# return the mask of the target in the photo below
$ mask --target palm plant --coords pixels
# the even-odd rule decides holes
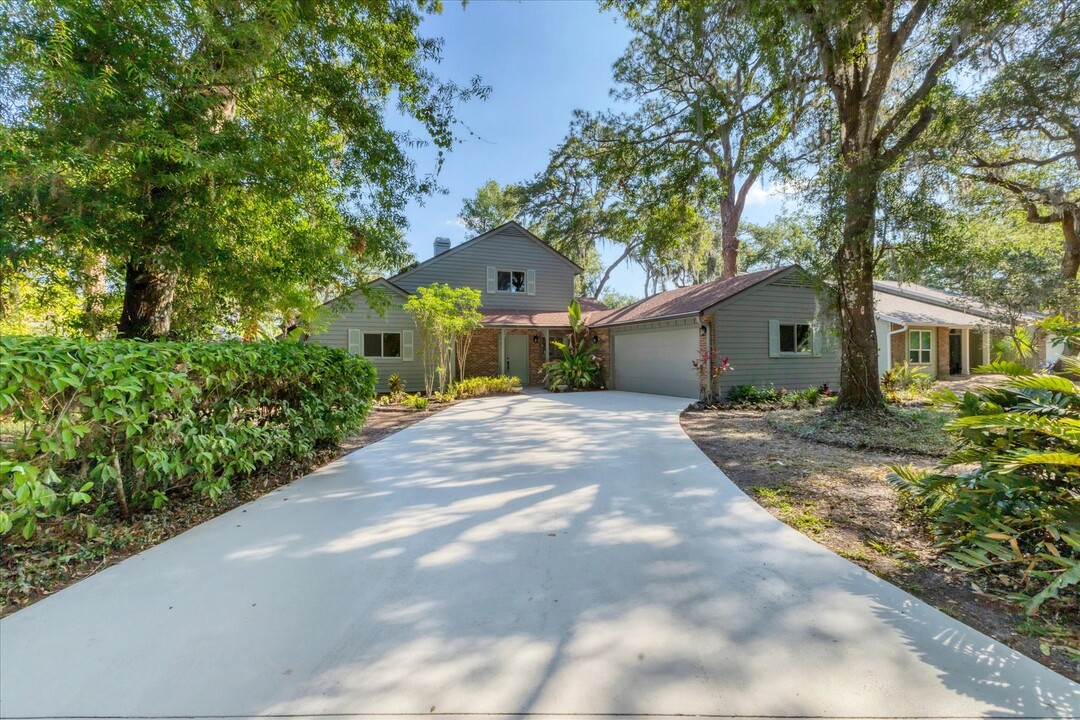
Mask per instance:
[[[578,301],[574,299],[568,308],[570,332],[565,338],[565,342],[553,341],[553,345],[559,350],[561,357],[544,364],[545,376],[545,384],[550,388],[565,386],[570,389],[584,389],[596,386],[600,373],[600,363],[595,353],[599,345],[588,341],[588,329],[584,322]]]
[[[936,535],[948,551],[945,561],[955,568],[983,576],[987,584],[1024,604],[1030,614],[1051,599],[1070,607],[1080,600],[1076,585],[1080,582],[1080,385],[1064,375],[1035,372],[1020,363],[1004,361],[977,368],[978,373],[1000,373],[1009,377],[1000,387],[979,388],[960,397],[948,389],[934,394],[935,403],[955,410],[959,416],[945,427],[959,441],[956,450],[943,461],[935,473],[907,467],[892,467],[889,481],[926,510]],[[1080,359],[1063,358],[1066,373],[1080,373]],[[952,466],[971,467],[959,472],[949,472]]]

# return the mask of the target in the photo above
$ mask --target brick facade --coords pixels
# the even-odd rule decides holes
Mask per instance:
[[[466,360],[465,373],[467,377],[500,375],[499,343],[502,330],[498,328],[483,328],[475,331]],[[542,386],[544,379],[543,367],[544,359],[544,330],[540,328],[506,328],[506,335],[521,334],[528,336],[528,349],[529,378],[521,378],[524,386]],[[610,387],[611,381],[610,344],[610,334],[607,329],[590,331],[589,339],[596,334],[599,346],[597,353],[602,369],[602,381],[605,387]],[[562,340],[569,331],[568,327],[548,328],[549,340]]]
[[[899,332],[890,336],[891,360],[892,366],[901,365],[908,363],[908,334],[905,332]],[[903,326],[893,323],[890,327],[890,331],[894,331],[898,330]]]
[[[936,330],[936,340],[937,344],[936,361],[937,378],[946,379],[950,376],[949,367],[949,348],[950,344],[949,339],[950,332],[948,327],[938,327]]]

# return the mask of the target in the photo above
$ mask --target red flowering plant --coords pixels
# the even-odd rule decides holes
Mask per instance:
[[[727,357],[720,358],[719,351],[699,351],[699,358],[692,361],[692,365],[702,377],[707,371],[710,375],[707,389],[703,391],[701,400],[706,403],[714,403],[720,396],[719,387],[715,381],[723,374],[733,369]]]

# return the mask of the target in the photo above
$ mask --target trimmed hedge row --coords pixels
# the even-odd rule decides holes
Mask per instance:
[[[375,395],[375,370],[370,362],[339,349],[291,343],[198,343],[74,340],[49,337],[0,337],[0,535],[15,530],[30,538],[39,519],[79,509],[79,516],[162,507],[171,494],[195,492],[216,500],[239,477],[313,455],[361,428]]]

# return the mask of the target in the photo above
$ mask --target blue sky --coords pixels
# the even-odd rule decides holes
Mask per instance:
[[[630,34],[614,14],[602,12],[592,0],[535,0],[520,2],[473,0],[464,8],[457,2],[447,2],[443,13],[424,20],[422,33],[444,38],[444,60],[437,69],[438,75],[464,83],[477,74],[493,89],[488,100],[466,103],[457,115],[475,136],[468,136],[462,127],[463,140],[448,156],[438,179],[449,193],[428,198],[410,207],[407,238],[418,259],[429,258],[435,236],[449,237],[455,246],[469,236],[457,220],[462,201],[491,178],[502,184],[525,180],[545,167],[550,150],[566,135],[574,109],[597,111],[613,107],[611,66],[629,42]],[[611,288],[641,297],[645,278],[639,267],[624,265],[612,275]],[[759,191],[748,204],[745,220],[768,221],[780,208],[780,199]],[[434,153],[421,151],[415,155],[420,173],[434,170]],[[610,249],[604,256],[617,257]]]

